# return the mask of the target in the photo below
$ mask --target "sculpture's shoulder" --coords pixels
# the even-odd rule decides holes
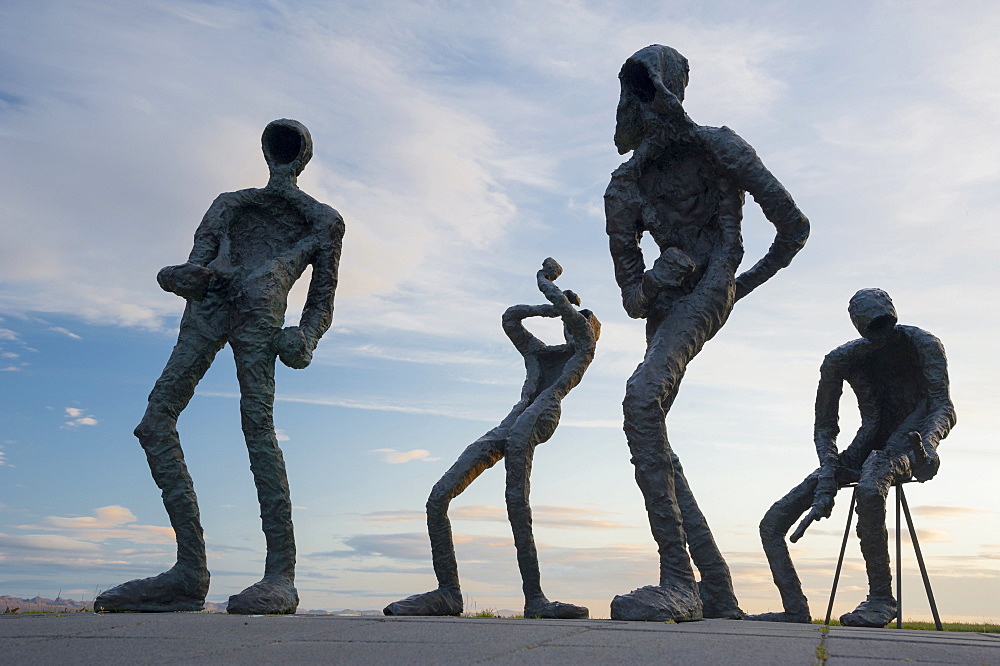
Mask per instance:
[[[214,199],[204,217],[202,224],[211,226],[221,224],[229,212],[253,201],[253,196],[258,190],[254,188],[221,193]]]
[[[718,164],[727,170],[741,171],[756,163],[758,157],[752,146],[729,127],[697,126],[695,133],[701,143],[713,156]]]
[[[923,357],[944,357],[945,353],[943,344],[936,336],[925,330],[918,327],[907,325],[897,325],[896,328],[906,336],[906,337]]]
[[[846,377],[868,356],[871,346],[869,342],[863,338],[859,338],[840,345],[825,356],[821,366],[821,373],[825,375],[836,375],[842,377]]]
[[[296,203],[306,216],[312,226],[314,232],[318,237],[333,239],[338,239],[343,236],[345,228],[344,220],[341,214],[335,209],[327,204],[320,202],[299,189],[296,193]]]

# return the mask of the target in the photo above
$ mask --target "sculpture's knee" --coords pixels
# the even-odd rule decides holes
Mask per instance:
[[[440,484],[436,484],[430,494],[425,506],[426,510],[428,516],[438,516],[446,514],[451,500],[451,496],[446,487]]]
[[[773,544],[780,544],[784,542],[785,536],[792,525],[796,520],[789,516],[787,511],[782,510],[781,502],[777,501],[771,506],[760,520],[760,524],[758,528],[760,532],[760,541],[766,547]]]
[[[657,390],[653,385],[643,381],[630,381],[627,386],[626,393],[623,403],[623,410],[626,428],[638,428],[643,423],[651,419],[658,423],[662,423],[663,419],[662,402],[665,393]]]
[[[778,512],[773,505],[765,514],[761,520],[759,526],[759,532],[762,543],[766,545],[777,541],[781,541],[787,531],[787,526],[783,525]]]
[[[887,488],[883,488],[882,484],[861,482],[856,488],[855,493],[856,502],[859,514],[877,511],[884,513],[887,494]]]
[[[154,441],[158,438],[174,433],[176,424],[176,417],[164,408],[150,404],[145,413],[139,425],[137,425],[133,432],[143,446],[148,442]]]

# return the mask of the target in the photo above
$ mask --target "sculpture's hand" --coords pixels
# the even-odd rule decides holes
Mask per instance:
[[[312,350],[301,328],[297,326],[290,326],[280,330],[275,337],[274,346],[279,358],[286,366],[296,369],[302,369],[308,366],[312,359]]]
[[[925,444],[920,433],[916,431],[911,431],[908,435],[909,442],[913,451],[916,462],[914,469],[913,476],[917,481],[922,482],[928,481],[936,475],[940,466],[940,460],[937,452]]]
[[[546,279],[550,281],[554,281],[562,274],[563,270],[556,260],[550,257],[543,260],[542,268],[539,274]]]
[[[803,536],[806,530],[812,523],[824,518],[828,518],[832,513],[835,501],[835,496],[838,489],[835,475],[827,473],[819,477],[816,487],[812,506],[805,518],[801,521],[794,533],[789,537],[790,542],[795,543]]]
[[[647,284],[654,293],[646,295],[652,296],[663,288],[674,287],[679,287],[686,278],[696,271],[697,265],[686,253],[675,247],[670,247],[663,251],[653,264],[652,268],[646,271],[644,277],[644,291]]]
[[[832,513],[835,502],[835,488],[832,492],[828,491],[822,491],[818,486],[812,507],[812,512],[816,520],[823,518],[829,518]]]
[[[157,278],[160,285],[164,290],[174,293],[188,300],[198,301],[203,299],[206,295],[210,281],[213,275],[213,271],[200,265],[192,263],[186,263],[181,265],[164,267],[158,274]]]

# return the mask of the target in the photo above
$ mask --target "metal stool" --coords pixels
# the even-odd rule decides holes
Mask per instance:
[[[943,631],[942,625],[913,523],[902,485],[907,482],[894,483],[896,500],[896,589],[897,611],[896,628],[902,629],[902,600],[901,533],[901,516],[905,515],[910,536],[937,631]],[[853,517],[856,501],[856,484],[849,484],[853,488],[851,501],[843,540],[833,582],[824,624],[829,626],[833,606]]]

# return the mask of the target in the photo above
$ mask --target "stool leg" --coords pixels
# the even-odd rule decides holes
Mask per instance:
[[[931,586],[911,516],[906,499],[901,487],[898,486],[901,500],[901,503],[906,519],[909,532],[927,596],[932,613],[935,622],[936,630],[943,631],[943,627],[932,591]]]
[[[829,626],[836,592],[842,568],[848,538],[852,522],[856,500],[856,486],[852,493],[852,498],[850,504],[844,536],[840,552],[833,582],[827,610],[824,625]]]
[[[902,587],[901,564],[901,510],[902,484],[896,483],[896,498],[896,568],[897,608],[897,616],[896,625],[897,629],[902,629]]]

